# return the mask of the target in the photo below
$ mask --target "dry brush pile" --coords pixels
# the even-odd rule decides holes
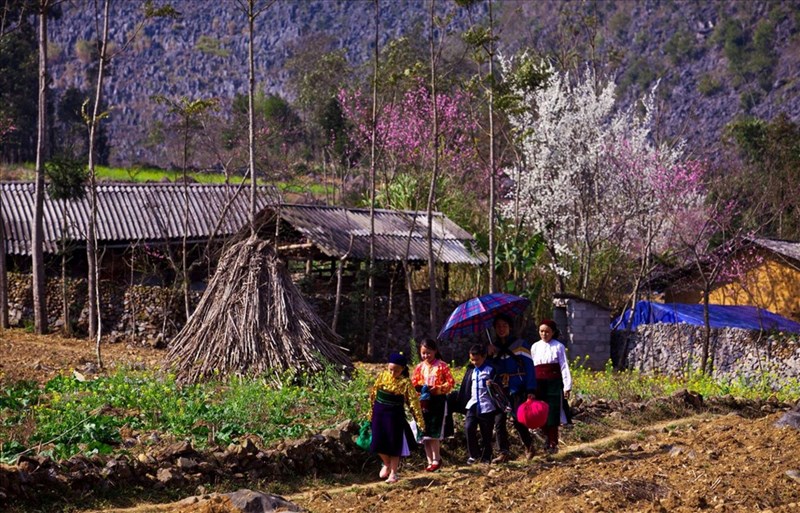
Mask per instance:
[[[182,382],[193,382],[218,374],[255,375],[292,369],[318,371],[332,363],[347,370],[353,365],[339,343],[340,337],[324,323],[306,301],[291,279],[288,270],[272,249],[269,242],[252,237],[231,246],[221,258],[217,270],[193,314],[183,329],[172,342],[167,357],[167,362],[175,371]]]

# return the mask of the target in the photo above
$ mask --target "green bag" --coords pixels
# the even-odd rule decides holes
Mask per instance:
[[[368,419],[362,422],[360,427],[358,436],[355,442],[358,447],[364,450],[369,450],[371,444],[372,438],[371,423]]]

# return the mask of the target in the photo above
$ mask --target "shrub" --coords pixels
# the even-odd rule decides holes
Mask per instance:
[[[681,30],[674,33],[673,35],[665,45],[664,50],[666,54],[670,57],[674,65],[678,65],[684,62],[694,59],[699,54],[694,35],[686,30]]]
[[[706,75],[701,76],[697,86],[698,91],[705,96],[711,96],[721,91],[723,87],[721,82],[713,76],[709,74],[704,74]]]

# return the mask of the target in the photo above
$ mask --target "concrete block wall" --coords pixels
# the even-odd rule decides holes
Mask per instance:
[[[571,295],[555,295],[554,300],[554,320],[558,323],[562,333],[560,341],[567,347],[569,358],[571,362],[577,361],[588,368],[599,370],[603,369],[611,356],[610,310],[593,302]]]

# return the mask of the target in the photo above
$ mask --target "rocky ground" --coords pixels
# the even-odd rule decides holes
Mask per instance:
[[[582,512],[641,511],[645,512],[744,511],[800,512],[800,431],[794,427],[777,425],[791,406],[774,402],[752,403],[729,399],[701,403],[696,395],[683,395],[634,406],[600,402],[580,406],[575,427],[564,432],[564,444],[556,457],[540,455],[530,461],[518,459],[508,464],[465,466],[459,439],[447,443],[445,466],[435,474],[423,472],[423,461],[417,454],[404,464],[400,482],[388,486],[377,478],[379,465],[375,459],[354,466],[352,461],[327,461],[313,474],[300,479],[284,480],[276,478],[255,481],[231,476],[227,489],[249,488],[280,495],[292,503],[311,512],[407,512],[422,511],[451,512],[528,511],[540,509],[556,512]],[[62,370],[95,371],[92,343],[48,337],[41,338],[14,331],[0,335],[0,379],[43,379]],[[152,505],[152,499],[142,499],[143,503],[128,509],[101,509],[134,513],[173,511],[204,513],[239,511],[227,497],[214,496],[207,501],[202,498]],[[106,365],[155,365],[161,360],[161,351],[114,345],[102,346]],[[204,492],[205,488],[183,487],[186,496]],[[27,511],[24,506],[12,504],[12,511]],[[90,510],[73,504],[69,511]]]

